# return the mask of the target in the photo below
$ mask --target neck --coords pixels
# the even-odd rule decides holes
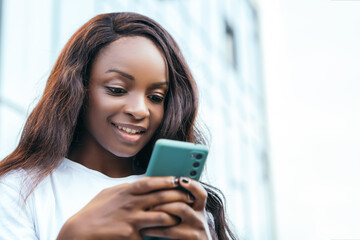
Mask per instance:
[[[116,178],[125,177],[134,174],[133,165],[133,160],[130,156],[129,158],[118,157],[114,155],[106,150],[101,146],[92,142],[80,141],[70,152],[67,157],[71,160],[79,163],[90,169],[98,171],[110,177]]]

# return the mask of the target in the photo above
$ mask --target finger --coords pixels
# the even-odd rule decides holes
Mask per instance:
[[[130,190],[129,188],[130,193],[137,195],[145,194],[154,191],[164,189],[169,189],[177,187],[179,184],[177,179],[176,181],[176,178],[170,176],[168,177],[145,177],[131,184]]]
[[[155,228],[151,228],[143,229],[141,232],[142,235],[157,237],[161,237],[175,239],[185,239],[200,240],[204,239],[201,235],[199,231],[195,231],[189,227],[187,226],[182,226],[180,225],[175,227]]]
[[[169,214],[163,211],[148,211],[146,212],[140,216],[140,215],[132,220],[138,222],[137,227],[139,228],[138,229],[154,227],[168,227],[173,226],[178,224],[180,220],[176,216],[172,215]]]
[[[168,214],[176,216],[180,218],[182,222],[185,222],[193,226],[198,224],[202,222],[197,220],[198,217],[194,209],[190,206],[189,205],[182,202],[174,202],[172,203],[162,204],[154,207],[150,210],[155,211],[159,211],[164,212]]]
[[[143,195],[142,204],[145,210],[146,209],[152,208],[155,206],[162,204],[174,202],[181,202],[189,204],[193,204],[194,200],[189,197],[189,193],[175,189],[171,189],[169,190],[162,190]]]
[[[204,188],[198,181],[185,177],[181,177],[179,182],[181,186],[182,187],[191,193],[194,198],[194,200],[193,209],[197,211],[201,211],[205,209],[207,198],[207,192]]]

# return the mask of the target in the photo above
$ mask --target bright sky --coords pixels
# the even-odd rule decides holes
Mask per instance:
[[[278,240],[321,240],[360,239],[360,229],[358,225],[360,213],[360,194],[359,190],[360,178],[360,10],[360,0],[260,0],[263,46],[271,152],[278,232]]]

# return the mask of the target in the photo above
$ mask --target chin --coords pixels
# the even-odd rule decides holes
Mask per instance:
[[[111,152],[116,156],[122,158],[130,158],[136,156],[140,150],[138,151],[125,151]]]
[[[144,144],[140,143],[141,144],[127,146],[129,145],[114,146],[114,148],[107,150],[117,157],[122,158],[129,158],[134,157],[146,147],[148,145]]]
[[[130,158],[135,156],[137,154],[135,153],[126,153],[122,152],[121,153],[117,153],[113,154],[117,157],[122,158]]]

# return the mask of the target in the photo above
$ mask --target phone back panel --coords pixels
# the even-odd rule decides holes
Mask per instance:
[[[193,179],[199,180],[202,171],[208,154],[208,148],[204,145],[172,140],[164,139],[159,139],[156,143],[152,154],[146,174],[148,176],[173,176],[178,177],[185,176],[189,177]]]

